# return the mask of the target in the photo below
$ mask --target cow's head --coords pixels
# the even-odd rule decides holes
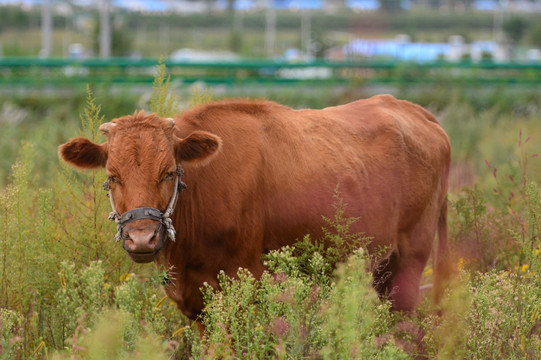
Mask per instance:
[[[141,215],[146,212],[140,209],[147,208],[151,210],[157,210],[162,214],[166,211],[171,202],[176,184],[180,181],[179,177],[178,166],[182,164],[204,164],[220,150],[221,140],[215,135],[202,131],[195,131],[183,139],[177,137],[174,133],[174,121],[139,112],[131,116],[126,116],[101,125],[100,129],[107,135],[107,141],[102,144],[97,144],[85,138],[77,137],[60,146],[59,154],[63,160],[79,169],[89,169],[105,167],[108,179],[110,195],[114,200],[114,210],[118,215],[118,220],[133,217],[124,222],[119,232],[124,248],[135,262],[149,262],[155,259],[163,245],[167,234],[167,228],[154,211],[149,216]]]

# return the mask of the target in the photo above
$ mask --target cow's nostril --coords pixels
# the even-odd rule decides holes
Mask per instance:
[[[146,231],[141,231],[137,230],[129,233],[129,240],[131,240],[136,248],[140,249],[144,249],[148,248],[151,243],[152,239],[154,238],[155,234],[154,232]]]

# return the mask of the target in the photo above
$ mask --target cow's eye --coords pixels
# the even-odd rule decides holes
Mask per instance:
[[[167,173],[166,173],[162,180],[163,181],[172,181],[174,178],[174,172],[169,172]]]
[[[112,176],[108,176],[108,181],[111,183],[121,183],[120,179],[118,178],[120,177]]]

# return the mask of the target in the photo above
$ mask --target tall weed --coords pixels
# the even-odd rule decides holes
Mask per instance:
[[[515,139],[515,151],[503,160],[495,161],[484,160],[485,166],[484,172],[490,176],[479,179],[478,183],[471,187],[465,187],[450,194],[450,230],[453,246],[461,259],[461,265],[466,265],[472,269],[484,271],[491,269],[513,270],[521,260],[522,244],[526,238],[534,236],[528,233],[535,222],[535,217],[532,213],[532,189],[529,179],[531,173],[535,173],[535,169],[539,165],[537,161],[538,153],[530,154],[530,147],[537,146],[531,142],[529,137],[524,138],[520,129],[518,139]]]
[[[108,275],[118,279],[123,273],[130,272],[134,265],[127,258],[120,247],[113,241],[114,225],[105,216],[110,210],[110,204],[102,185],[105,178],[104,170],[96,170],[84,172],[77,172],[66,165],[62,164],[58,179],[54,186],[54,191],[57,195],[57,205],[53,214],[55,222],[58,226],[57,230],[61,235],[58,240],[60,246],[65,249],[63,260],[81,265],[100,260],[106,264]],[[98,143],[101,139],[99,128],[105,117],[101,114],[101,106],[97,105],[91,89],[87,88],[87,103],[81,116],[82,127],[79,134]]]
[[[121,311],[115,310],[104,311],[98,319],[95,327],[91,330],[84,328],[81,323],[70,342],[69,351],[54,354],[53,359],[94,359],[98,360],[121,359],[132,359],[149,360],[170,359],[168,354],[166,345],[160,340],[158,336],[152,333],[146,333],[144,330],[137,334],[136,338],[132,340],[134,344],[132,348],[127,348],[125,344],[125,334],[131,326],[129,315]]]
[[[312,243],[308,236],[293,247],[286,247],[268,254],[265,261],[267,269],[258,281],[245,269],[240,269],[236,278],[227,277],[223,272],[218,275],[220,291],[208,286],[204,289],[205,307],[201,321],[205,326],[205,336],[200,340],[192,334],[192,355],[196,358],[249,358],[260,359],[272,357],[281,358],[313,358],[336,359],[349,358],[408,358],[407,354],[395,345],[391,337],[381,340],[380,336],[391,332],[390,305],[380,301],[372,285],[373,280],[369,268],[374,259],[364,250],[368,240],[360,235],[351,235],[348,228],[356,219],[344,217],[345,204],[338,200],[334,219],[326,219],[330,227],[324,230],[324,239]],[[351,246],[343,246],[347,241]]]
[[[541,293],[539,285],[539,275],[531,273],[521,275],[504,271],[492,271],[484,274],[478,273],[473,276],[464,276],[461,282],[449,294],[443,305],[444,313],[443,318],[432,317],[425,319],[427,334],[426,339],[429,358],[454,359],[487,359],[496,356],[507,359],[538,359],[541,354],[541,333],[540,329],[541,319],[539,313],[541,305]]]
[[[182,318],[176,309],[164,299],[154,281],[149,280],[143,281],[132,275],[127,275],[122,278],[120,283],[114,285],[105,273],[105,266],[100,260],[78,270],[73,264],[62,263],[59,277],[61,286],[56,293],[54,300],[57,308],[51,309],[52,315],[50,319],[52,328],[59,330],[56,341],[65,345],[69,345],[67,354],[91,356],[93,352],[100,351],[99,343],[92,343],[93,339],[103,339],[110,338],[104,343],[111,345],[111,351],[118,351],[123,354],[135,351],[141,338],[162,336],[166,339],[173,338],[173,333],[182,322]],[[109,316],[120,321],[106,331],[113,331],[107,336],[100,335],[100,330],[112,322]],[[90,339],[90,345],[81,347],[81,337]],[[169,344],[169,340],[159,342],[161,350]]]
[[[379,343],[376,338],[390,329],[383,319],[388,319],[389,304],[381,303],[371,285],[372,280],[368,271],[364,251],[358,250],[343,264],[339,266],[334,277],[324,276],[327,265],[320,253],[314,253],[309,274],[302,272],[298,258],[293,256],[292,248],[272,252],[267,261],[269,272],[265,272],[259,280],[255,280],[247,270],[240,270],[236,279],[229,278],[222,272],[219,276],[220,292],[209,287],[205,288],[205,308],[202,321],[205,326],[205,337],[201,340],[193,338],[193,358],[252,358],[256,359],[273,358],[312,358],[337,359],[392,358],[398,359],[409,357],[391,341]]]
[[[167,69],[163,57],[161,57],[157,66],[155,66],[155,76],[152,88],[152,91],[150,99],[150,110],[160,116],[165,117],[173,117],[179,112],[179,100],[176,95],[174,89],[171,85],[170,76],[167,76]]]
[[[324,320],[321,337],[328,340],[320,352],[324,359],[405,359],[410,358],[404,351],[389,341],[379,345],[376,338],[384,332],[390,332],[388,318],[389,304],[381,303],[377,295],[371,286],[372,280],[366,270],[367,262],[364,251],[358,250],[345,263],[339,264],[336,273],[336,281],[323,308]]]
[[[505,266],[485,272],[471,271],[471,266],[469,273],[463,272],[462,279],[449,294],[443,305],[444,315],[442,319],[431,317],[427,318],[427,341],[431,356],[445,359],[450,358],[472,359],[491,358],[496,354],[507,359],[537,359],[541,354],[541,271],[540,259],[541,251],[540,227],[541,223],[541,198],[538,185],[532,182],[526,182],[520,204],[514,204],[513,211],[506,214],[514,220],[520,219],[513,228],[507,228],[507,240],[513,242],[513,247],[507,250]]]
[[[164,334],[167,330],[171,334],[184,322],[176,310],[172,311],[169,302],[159,301],[165,297],[154,281],[143,281],[134,278],[135,284],[125,282],[126,275],[136,271],[144,276],[152,273],[152,268],[137,266],[129,260],[120,246],[113,241],[114,225],[106,219],[110,204],[101,186],[105,176],[102,171],[77,173],[64,165],[59,169],[50,188],[41,189],[33,184],[33,163],[36,153],[32,145],[26,143],[21,147],[19,159],[12,168],[10,182],[0,193],[0,216],[2,223],[0,245],[2,252],[0,258],[0,306],[3,318],[14,312],[20,319],[20,329],[4,324],[3,349],[9,348],[10,358],[40,358],[44,352],[63,348],[68,345],[79,327],[87,328],[93,326],[104,311],[111,307],[130,309],[128,320],[132,330],[130,347],[142,331],[141,320],[148,324],[149,333],[154,331]],[[87,88],[87,104],[81,116],[82,127],[80,134],[96,142],[100,141],[99,127],[104,118],[91,91]],[[128,296],[124,289],[129,286],[142,292],[137,301],[141,306],[139,310],[123,304],[135,296],[134,291]]]

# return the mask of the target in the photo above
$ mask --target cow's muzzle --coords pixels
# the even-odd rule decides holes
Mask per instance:
[[[132,260],[138,263],[146,263],[155,260],[159,252],[164,246],[165,229],[160,222],[149,220],[142,220],[127,224],[122,230],[122,241],[123,247],[127,252]]]

